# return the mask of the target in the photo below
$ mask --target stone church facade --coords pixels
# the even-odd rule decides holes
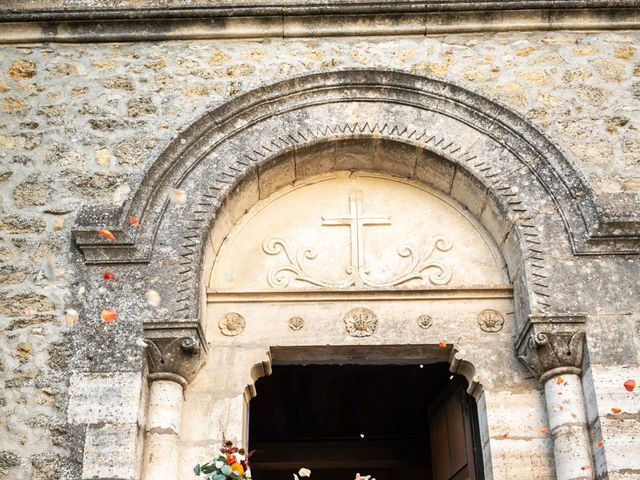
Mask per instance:
[[[250,406],[262,379],[280,365],[442,364],[462,381],[477,413],[476,471],[458,479],[640,479],[640,395],[628,380],[640,380],[640,130],[640,5],[636,2],[359,2],[187,2],[79,0],[54,2],[9,0],[0,6],[0,340],[3,383],[0,428],[0,475],[7,479],[130,480],[186,479],[225,437],[249,446]]]

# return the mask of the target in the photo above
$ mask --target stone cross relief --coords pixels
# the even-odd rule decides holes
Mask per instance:
[[[335,288],[358,287],[368,286],[373,287],[388,287],[400,285],[412,280],[422,280],[437,285],[446,285],[452,278],[452,271],[441,262],[430,259],[436,251],[447,252],[453,247],[452,242],[441,235],[435,235],[419,248],[409,244],[398,246],[397,250],[398,256],[406,260],[406,265],[402,273],[386,280],[376,280],[371,277],[371,270],[367,265],[365,253],[365,226],[391,226],[391,216],[368,216],[363,213],[361,191],[352,191],[349,195],[349,215],[341,217],[321,217],[321,225],[329,227],[350,227],[350,263],[345,269],[346,277],[338,282],[332,282],[313,275],[308,272],[306,265],[317,258],[317,250],[309,246],[302,246],[294,251],[283,238],[276,237],[266,240],[262,247],[266,254],[275,256],[283,254],[287,262],[271,270],[266,277],[269,285],[275,288],[286,287],[294,280],[322,287]]]

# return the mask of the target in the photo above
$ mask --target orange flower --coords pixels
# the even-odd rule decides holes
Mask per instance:
[[[226,462],[224,462],[228,465],[232,465],[236,463],[236,457],[233,455],[229,454],[225,454],[226,456]]]
[[[236,462],[237,463],[235,463],[231,465],[232,471],[236,471],[239,476],[240,474],[240,476],[244,474],[244,469],[241,464]]]
[[[110,241],[115,241],[116,239],[115,235],[109,230],[105,229],[100,229],[102,230],[98,230],[98,234],[99,234]]]

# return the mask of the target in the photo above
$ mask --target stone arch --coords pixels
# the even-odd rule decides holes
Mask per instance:
[[[233,100],[204,116],[179,136],[151,166],[131,200],[119,211],[87,209],[80,214],[74,234],[87,263],[141,263],[152,269],[161,269],[172,280],[170,285],[157,285],[164,298],[173,300],[163,320],[193,320],[199,317],[199,272],[208,229],[233,191],[246,179],[256,175],[277,158],[301,152],[319,143],[363,139],[401,143],[434,155],[451,169],[458,185],[457,200],[481,218],[505,253],[517,295],[517,317],[524,321],[528,315],[560,308],[554,304],[554,279],[547,265],[547,257],[597,251],[598,245],[589,235],[599,224],[591,193],[581,176],[554,145],[518,115],[497,104],[457,86],[429,78],[388,71],[353,70],[305,76],[255,90]],[[184,206],[170,203],[167,197],[171,188],[185,189],[190,199]],[[107,243],[95,231],[106,226],[116,233],[117,242]],[[126,217],[137,216],[142,225],[134,231],[126,228]]]

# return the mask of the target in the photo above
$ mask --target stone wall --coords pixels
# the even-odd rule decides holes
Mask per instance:
[[[101,294],[96,280],[96,291],[84,292],[74,276],[78,255],[72,244],[70,228],[81,205],[92,203],[121,205],[142,177],[144,170],[175,136],[207,111],[241,92],[306,73],[356,67],[395,69],[447,80],[499,101],[525,116],[549,136],[573,161],[595,191],[602,207],[623,218],[637,210],[640,187],[640,133],[636,124],[640,107],[640,55],[636,48],[640,34],[633,32],[570,33],[556,32],[452,35],[414,38],[319,38],[311,40],[226,41],[190,41],[155,43],[70,45],[60,44],[0,47],[0,350],[0,365],[5,387],[1,401],[0,430],[0,474],[15,480],[34,479],[78,478],[82,459],[83,432],[67,422],[68,365],[74,349],[70,339],[75,320],[73,312],[67,312],[83,294]],[[631,329],[638,329],[638,318],[625,316]],[[593,357],[606,364],[609,358],[598,350]],[[53,262],[54,277],[44,266]],[[593,371],[603,382],[607,375]]]

